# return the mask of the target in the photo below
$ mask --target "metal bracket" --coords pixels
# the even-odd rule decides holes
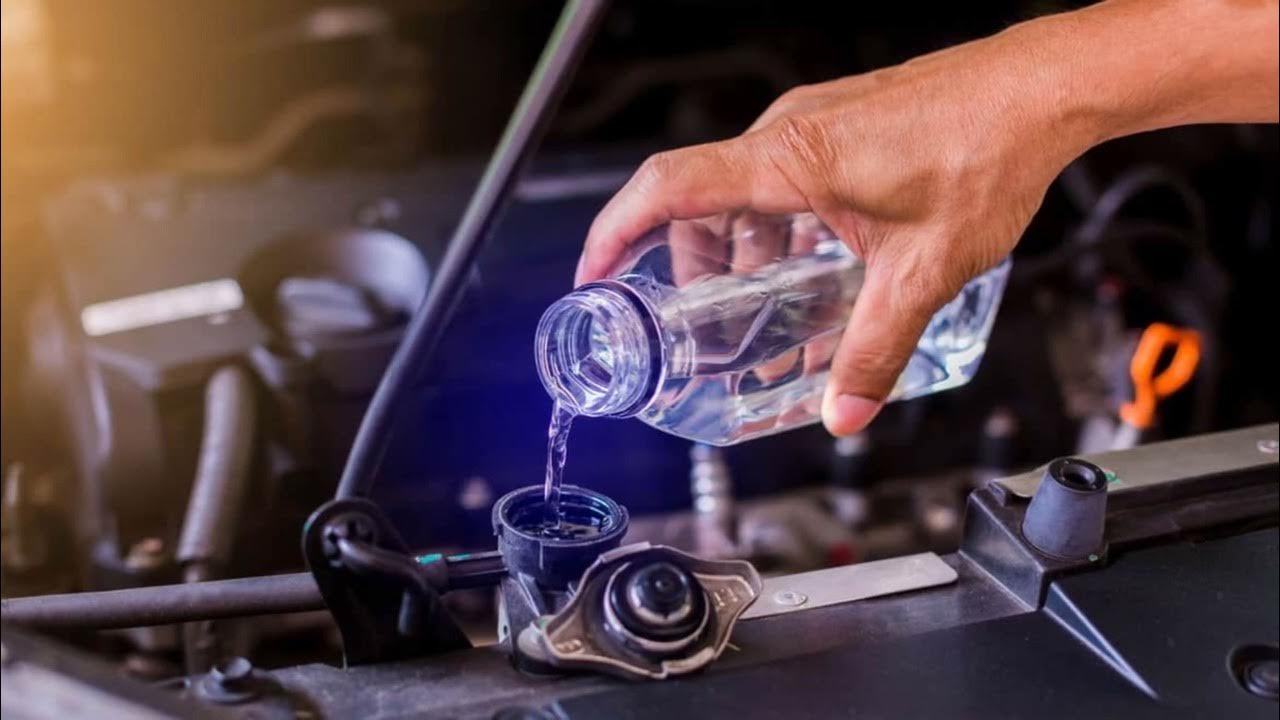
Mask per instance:
[[[402,539],[374,503],[360,498],[329,501],[314,512],[303,530],[303,553],[308,566],[342,636],[346,666],[397,660],[470,647],[469,641],[442,604],[438,590],[444,588],[448,578],[435,571],[444,569],[441,563],[420,563],[410,554]]]
[[[813,609],[952,583],[959,575],[935,553],[930,552],[765,579],[760,599],[743,613],[742,621]]]

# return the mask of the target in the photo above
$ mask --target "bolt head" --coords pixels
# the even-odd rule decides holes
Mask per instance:
[[[210,673],[219,683],[228,686],[249,679],[253,671],[253,667],[250,661],[242,657],[234,657],[216,664],[211,668]]]
[[[1280,661],[1272,659],[1255,661],[1243,671],[1243,678],[1247,689],[1253,694],[1271,699],[1275,699],[1280,696]]]
[[[125,558],[125,564],[129,569],[137,571],[154,569],[164,564],[166,557],[166,547],[164,541],[157,537],[149,537],[138,541],[129,550]]]
[[[331,561],[336,562],[340,556],[339,541],[344,539],[357,540],[363,542],[373,542],[376,538],[376,534],[369,520],[363,515],[341,515],[330,520],[324,527],[322,533],[322,547],[325,557]]]
[[[798,607],[804,605],[808,600],[807,595],[796,591],[786,590],[777,592],[773,597],[774,602],[780,605],[791,607]]]
[[[1274,439],[1258,440],[1257,447],[1259,451],[1265,454],[1273,455],[1280,454],[1280,441]]]
[[[641,569],[634,574],[629,582],[626,595],[628,601],[641,611],[647,611],[657,617],[666,618],[674,616],[682,618],[690,612],[692,605],[693,590],[687,575],[670,563],[663,562],[650,565]]]
[[[205,677],[201,678],[196,687],[197,697],[214,703],[228,705],[246,702],[259,696],[263,689],[254,676],[254,668],[248,660],[242,657],[233,657],[213,666]]]

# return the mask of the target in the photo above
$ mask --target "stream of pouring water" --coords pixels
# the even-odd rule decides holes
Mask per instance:
[[[567,442],[569,433],[575,414],[558,402],[554,404],[548,432],[548,440],[547,463],[544,490],[544,501],[547,508],[548,520],[552,520],[558,526],[561,519],[560,506],[561,487],[563,480],[563,474],[567,456]]]

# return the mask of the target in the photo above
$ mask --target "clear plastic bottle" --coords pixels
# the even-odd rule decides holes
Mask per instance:
[[[711,445],[728,445],[819,421],[821,398],[831,359],[863,280],[864,263],[811,214],[781,216],[741,215],[733,219],[676,222],[656,229],[635,245],[610,279],[584,285],[550,306],[542,317],[535,338],[536,363],[543,383],[557,404],[567,412],[590,416],[635,417],[660,430]],[[973,376],[983,355],[1009,270],[1008,259],[971,282],[930,321],[890,399],[913,398],[962,385]]]

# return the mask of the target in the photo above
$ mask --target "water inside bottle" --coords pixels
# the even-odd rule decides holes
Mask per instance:
[[[600,417],[634,417],[659,430],[709,445],[730,445],[820,421],[822,396],[836,351],[863,283],[866,267],[861,258],[813,216],[805,214],[768,221],[724,224],[675,223],[657,228],[633,246],[632,254],[612,277],[576,289],[547,309],[535,334],[535,356],[542,382],[554,399],[577,414]],[[888,400],[905,400],[963,385],[974,375],[983,356],[1010,266],[1007,260],[972,280],[932,318]],[[562,469],[553,466],[559,420],[553,416],[547,487]]]

